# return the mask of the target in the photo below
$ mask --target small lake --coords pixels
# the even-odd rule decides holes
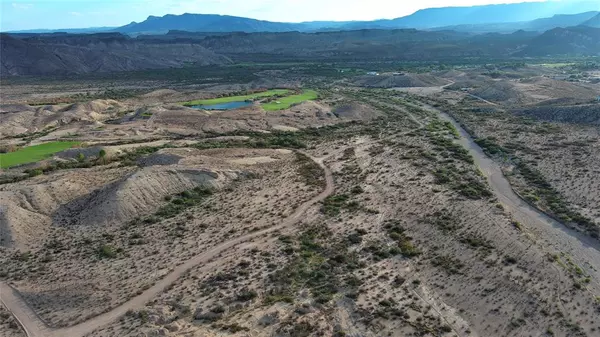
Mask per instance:
[[[191,107],[196,109],[213,110],[231,110],[245,107],[250,106],[254,103],[253,102],[239,101],[234,101],[236,102],[231,102],[209,105],[199,105],[191,106]]]

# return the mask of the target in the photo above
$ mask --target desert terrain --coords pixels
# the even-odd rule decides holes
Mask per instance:
[[[121,80],[110,83],[102,78],[79,79],[33,83],[30,79],[15,79],[2,86],[0,184],[0,336],[592,336],[600,334],[600,242],[597,235],[600,222],[600,137],[597,96],[600,85],[587,80],[567,81],[553,78],[565,70],[536,65],[461,66],[454,69],[369,75],[364,69],[316,75],[313,65],[255,70],[250,82],[235,78],[187,83],[157,78],[145,81]],[[229,110],[212,110],[212,104],[244,104]]]

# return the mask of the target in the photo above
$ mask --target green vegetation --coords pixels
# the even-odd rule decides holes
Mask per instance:
[[[42,167],[31,169],[27,169],[23,171],[23,175],[17,175],[5,177],[0,177],[0,185],[9,183],[13,183],[43,174],[47,174],[59,170],[83,168],[89,168],[101,165],[107,165],[116,162],[120,162],[120,166],[132,166],[136,165],[138,159],[146,155],[159,151],[160,149],[169,147],[169,145],[162,145],[164,146],[150,147],[140,147],[130,150],[119,156],[113,157],[107,157],[105,152],[103,156],[100,150],[97,158],[87,158],[81,153],[76,157],[77,161],[59,161],[55,163],[50,163]]]
[[[307,143],[335,139],[349,138],[365,132],[370,132],[370,128],[366,131],[359,123],[351,122],[316,128],[308,128],[295,132],[275,132],[267,133],[240,131],[229,133],[215,133],[211,136],[245,136],[250,138],[246,140],[212,140],[208,140],[191,145],[199,149],[224,148],[284,148],[299,149],[307,147]],[[121,166],[131,166],[136,165],[138,159],[161,149],[173,147],[171,144],[153,147],[138,147],[118,156],[107,156],[103,158],[84,158],[78,157],[76,161],[63,161],[52,163],[36,169],[25,170],[23,175],[0,176],[0,185],[24,180],[37,175],[49,173],[57,170],[81,168],[85,168],[119,162]],[[123,142],[110,145],[130,144],[133,142]]]
[[[453,138],[458,139],[460,138],[460,135],[458,131],[451,122],[447,121],[443,121],[439,119],[436,119],[432,121],[426,126],[426,128],[429,132],[434,133],[448,134],[453,136]]]
[[[97,249],[97,253],[99,258],[108,258],[113,259],[111,258],[116,258],[118,254],[121,250],[107,244],[104,244]]]
[[[53,154],[70,148],[80,144],[80,142],[74,141],[58,141],[54,142],[31,146],[9,153],[0,153],[0,168],[7,168],[23,164],[36,162],[48,158]]]
[[[427,125],[425,129],[425,134],[434,146],[433,151],[419,151],[420,156],[431,162],[435,163],[436,167],[432,171],[436,184],[445,185],[466,197],[472,199],[477,199],[488,198],[493,196],[488,186],[481,176],[474,165],[474,160],[470,153],[463,146],[455,143],[453,139],[459,137],[458,130],[449,122],[438,120],[434,120]],[[468,165],[461,164],[457,161],[465,162]]]
[[[294,105],[310,100],[314,100],[318,98],[318,93],[313,90],[305,90],[300,94],[284,97],[278,100],[267,103],[262,104],[263,109],[267,111],[274,111],[286,109]]]
[[[524,196],[529,202],[536,203],[542,200],[551,212],[566,223],[574,223],[580,226],[589,233],[592,237],[596,238],[600,237],[600,227],[591,220],[569,207],[558,191],[553,188],[552,186],[539,171],[531,167],[522,161],[519,161],[516,166],[519,173],[534,190],[528,194]]]
[[[241,147],[248,148],[291,148],[296,149],[305,148],[306,144],[300,139],[302,135],[292,132],[274,132],[270,133],[250,132],[239,132],[230,135],[245,136],[251,137],[250,139],[244,140],[209,141],[196,143],[193,146],[199,149],[222,148],[237,148]]]
[[[455,166],[451,165],[446,165],[445,167],[439,168],[434,171],[433,174],[435,178],[435,183],[438,184],[448,185],[452,189],[457,191],[462,195],[471,199],[477,199],[488,198],[493,195],[489,189],[488,185],[479,177],[474,175],[473,172],[466,170],[461,170]]]
[[[165,198],[168,202],[167,204],[159,208],[159,210],[152,216],[146,218],[143,222],[146,223],[155,223],[162,219],[172,218],[181,213],[185,210],[196,205],[197,205],[213,194],[213,189],[198,186],[200,187],[185,191],[170,197]],[[136,225],[141,219],[135,219],[129,225]],[[185,229],[179,228],[183,230]]]
[[[530,202],[539,206],[546,207],[548,211],[566,223],[574,223],[580,226],[592,236],[596,238],[600,236],[600,227],[591,220],[569,207],[561,195],[546,179],[541,172],[526,163],[515,155],[514,144],[499,145],[493,137],[475,139],[475,141],[484,151],[488,156],[500,156],[510,160],[515,163],[516,169],[516,173],[522,177],[531,188],[523,193],[523,197]],[[543,124],[537,127],[543,127],[547,128],[551,126],[550,124]],[[527,148],[517,148],[522,151],[527,151]]]
[[[495,138],[491,137],[486,138],[478,138],[473,141],[483,149],[483,150],[488,156],[492,157],[496,155],[502,156],[506,156],[512,153],[512,151],[497,144]]]
[[[285,95],[289,93],[289,89],[275,89],[267,91],[243,95],[228,96],[210,99],[195,100],[182,103],[186,106],[205,105],[210,105],[226,103],[242,101],[251,100],[256,100],[256,99],[274,96],[281,96]]]
[[[273,284],[273,288],[266,291],[265,303],[284,302],[293,303],[296,296],[299,291],[309,290],[311,295],[318,304],[327,304],[336,293],[344,292],[349,296],[355,295],[361,281],[353,277],[347,277],[349,273],[362,267],[356,253],[349,250],[346,241],[336,242],[330,231],[323,227],[312,227],[295,237],[281,237],[280,242],[284,245],[283,252],[289,256],[288,262],[280,269],[269,275],[270,282]]]
[[[433,149],[439,151],[441,156],[445,158],[455,158],[470,164],[474,164],[474,159],[466,149],[462,146],[453,142],[452,140],[444,137],[434,136],[431,139],[432,143],[437,147]]]
[[[401,225],[399,220],[387,220],[384,225],[384,227],[388,233],[388,236],[396,242],[398,246],[391,249],[389,253],[395,253],[399,252],[403,257],[409,258],[417,256],[421,254],[421,251],[413,245],[410,237],[405,234],[405,229]]]
[[[296,161],[299,165],[298,170],[299,175],[303,178],[304,183],[310,186],[325,187],[324,173],[322,168],[309,157],[302,153],[296,152]]]
[[[335,216],[339,215],[342,209],[353,210],[358,210],[359,206],[358,202],[354,201],[349,201],[349,196],[344,194],[335,194],[337,195],[332,195],[326,198],[325,199],[321,208],[321,212],[329,216]]]

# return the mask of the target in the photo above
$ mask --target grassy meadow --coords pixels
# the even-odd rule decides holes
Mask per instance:
[[[286,109],[295,104],[310,100],[314,100],[318,98],[318,93],[313,90],[305,90],[300,94],[287,96],[271,102],[262,104],[263,109],[267,111],[274,111]]]
[[[53,154],[70,148],[80,144],[80,142],[74,141],[56,141],[27,147],[26,147],[13,152],[5,153],[0,154],[0,168],[4,169],[23,164],[35,162],[48,158]]]
[[[253,100],[259,98],[269,97],[277,95],[285,95],[289,93],[289,89],[274,89],[266,91],[249,95],[244,95],[225,97],[211,99],[195,100],[182,103],[186,106],[203,105],[210,105],[226,103],[242,101],[249,100]]]

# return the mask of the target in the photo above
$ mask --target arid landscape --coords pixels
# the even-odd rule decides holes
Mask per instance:
[[[567,337],[600,336],[600,68],[593,38],[583,38],[594,31],[597,14],[591,12],[539,21],[520,21],[516,27],[546,27],[554,20],[584,20],[587,24],[538,32],[506,32],[511,23],[463,26],[448,20],[444,29],[417,30],[384,28],[395,20],[372,27],[365,22],[338,23],[337,30],[310,31],[319,21],[295,24],[234,20],[241,33],[171,30],[165,34],[153,27],[166,17],[127,25],[115,33],[2,33],[2,72],[0,114],[0,337],[218,336],[337,337],[375,337],[384,336]],[[555,50],[557,45],[579,52],[576,56]],[[471,36],[463,30],[470,28],[487,32]]]
[[[11,85],[2,108],[5,156],[18,154],[28,147],[69,140],[70,148],[58,150],[37,161],[4,168],[2,175],[2,285],[4,305],[23,323],[30,336],[275,336],[428,336],[517,336],[522,335],[593,336],[599,331],[600,257],[598,236],[600,173],[597,168],[600,148],[593,98],[599,84],[562,82],[550,79],[547,68],[525,67],[516,71],[532,76],[527,85],[504,79],[491,80],[477,68],[415,76],[395,83],[421,83],[421,87],[370,88],[363,77],[332,80],[316,88],[318,98],[273,111],[264,110],[266,100],[278,102],[303,89],[288,84],[283,98],[261,97],[246,107],[229,110],[210,110],[187,107],[180,103],[199,98],[226,97],[261,91],[252,83],[226,87],[160,89],[147,87],[125,98],[84,99],[87,95],[39,85],[32,96],[29,83]],[[10,314],[2,313],[3,335],[18,336],[21,330]],[[64,103],[29,105],[42,97]],[[282,82],[288,74],[279,73],[277,78],[263,78],[261,82]],[[508,99],[491,94],[500,86],[502,95],[515,94]],[[541,109],[559,117],[535,115]]]

